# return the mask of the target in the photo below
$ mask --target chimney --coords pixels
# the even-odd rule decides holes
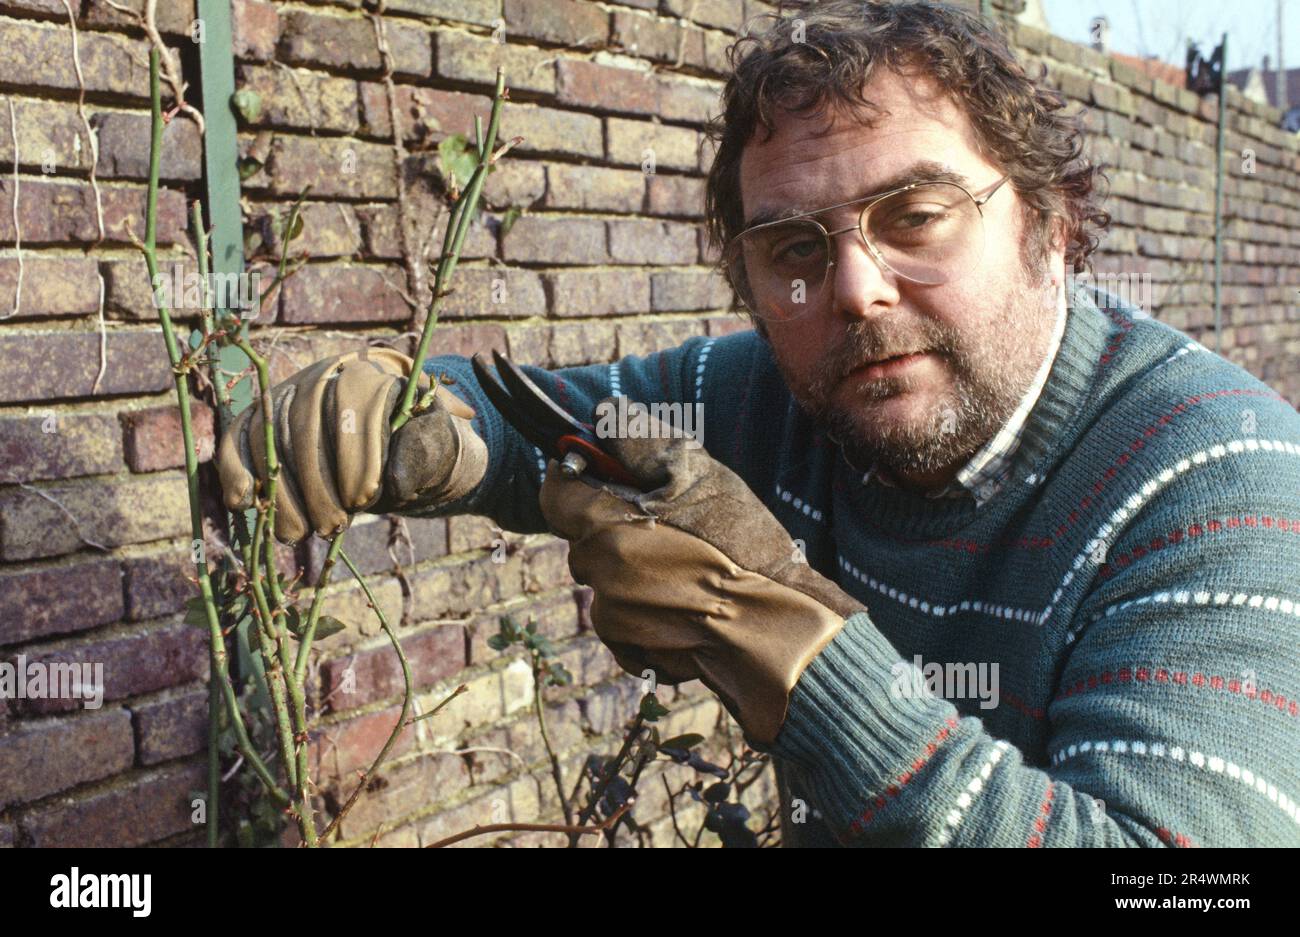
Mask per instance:
[[[1092,40],[1092,49],[1105,55],[1109,50],[1109,22],[1105,16],[1093,17],[1090,23],[1090,32]]]

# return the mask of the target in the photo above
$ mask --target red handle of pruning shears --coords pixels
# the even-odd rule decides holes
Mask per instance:
[[[562,473],[570,477],[576,477],[585,470],[602,479],[635,488],[640,487],[636,479],[613,457],[588,440],[575,435],[563,435],[556,444],[564,456],[560,463]]]

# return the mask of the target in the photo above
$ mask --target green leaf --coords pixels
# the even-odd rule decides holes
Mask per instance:
[[[314,640],[319,640],[324,639],[341,632],[347,630],[347,624],[338,619],[331,616],[322,615],[318,620],[314,638]]]
[[[573,676],[561,663],[552,663],[548,669],[547,684],[553,686],[566,686],[573,684]]]
[[[528,634],[524,640],[525,646],[532,650],[535,650],[541,657],[546,658],[555,656],[556,652],[554,646],[546,636],[539,634]]]
[[[511,642],[501,634],[489,636],[486,642],[489,648],[499,652],[505,650]]]
[[[241,181],[245,181],[255,175],[262,169],[263,165],[262,161],[250,156],[239,158],[238,165],[238,171]]]
[[[500,232],[503,236],[509,232],[513,225],[524,212],[520,207],[511,205],[502,218]]]
[[[463,192],[478,163],[478,158],[465,136],[458,134],[447,136],[438,146],[440,168],[445,181],[449,184],[453,183]]]
[[[247,123],[254,123],[261,114],[262,106],[261,96],[255,91],[246,88],[235,92],[231,99],[231,105],[238,115]]]
[[[289,234],[289,240],[291,241],[299,237],[302,233],[304,225],[304,217],[300,212],[293,217],[293,224]]]
[[[287,629],[290,633],[296,637],[301,638],[301,631],[303,624],[299,610],[296,606],[290,606],[285,612],[285,621]]]
[[[688,750],[698,745],[704,741],[704,736],[693,733],[688,733],[665,740],[659,744],[659,748],[670,748],[682,750]]]
[[[653,693],[648,693],[641,699],[640,710],[640,714],[643,719],[648,722],[654,722],[663,716],[668,714],[669,710],[661,704]]]
[[[208,620],[206,612],[206,603],[201,595],[188,600],[185,607],[186,611],[183,623],[204,628],[208,628]]]

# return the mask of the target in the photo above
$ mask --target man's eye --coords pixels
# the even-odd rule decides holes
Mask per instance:
[[[822,250],[822,245],[818,239],[806,238],[800,240],[792,241],[778,246],[774,253],[774,258],[779,262],[789,262],[806,260],[816,256]]]

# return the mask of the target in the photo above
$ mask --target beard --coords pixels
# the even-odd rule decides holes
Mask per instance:
[[[892,474],[929,475],[960,466],[1008,421],[1029,388],[1038,369],[1055,316],[1059,293],[1051,287],[1046,263],[1027,265],[1022,258],[1019,280],[992,302],[999,312],[970,328],[958,330],[948,323],[922,316],[913,331],[900,332],[897,323],[881,326],[874,321],[853,321],[840,341],[805,374],[794,374],[773,345],[778,366],[798,404],[841,448],[852,465],[863,470],[880,461]],[[901,375],[844,383],[850,372],[869,360],[913,350],[924,350],[937,359],[940,372],[951,376],[951,384],[922,414],[882,420],[877,402],[918,390],[928,379],[914,376],[915,368]]]

